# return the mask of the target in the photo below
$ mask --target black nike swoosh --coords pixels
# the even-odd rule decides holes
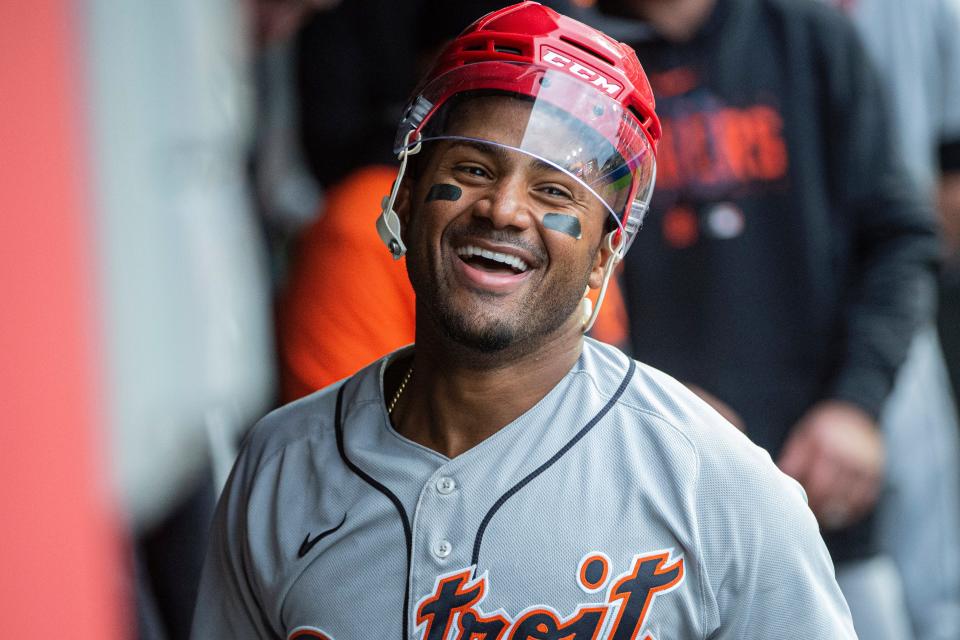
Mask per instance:
[[[298,552],[298,559],[303,557],[321,540],[341,528],[345,522],[346,518],[346,514],[345,514],[340,524],[333,528],[325,531],[319,534],[311,540],[309,532],[307,535],[301,545]]]

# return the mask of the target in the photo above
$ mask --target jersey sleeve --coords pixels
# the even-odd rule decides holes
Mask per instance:
[[[816,12],[822,17],[809,25],[822,55],[824,86],[828,170],[843,213],[844,228],[832,232],[846,235],[854,257],[844,304],[842,339],[836,372],[827,392],[830,397],[854,402],[873,416],[878,416],[917,327],[932,316],[935,296],[935,269],[939,255],[934,212],[911,181],[893,141],[887,102],[878,76],[850,23],[839,16]]]
[[[233,640],[255,640],[280,638],[271,625],[258,596],[257,583],[250,566],[252,551],[249,544],[247,521],[247,508],[249,489],[254,473],[250,443],[253,438],[248,438],[233,469],[219,501],[212,525],[209,544],[204,564],[192,626],[191,636],[192,640],[208,640],[214,638],[229,638]]]
[[[747,459],[726,454],[721,450],[708,452],[701,466],[697,486],[699,536],[703,551],[704,591],[707,595],[708,629],[715,629],[709,638],[719,640],[840,640],[856,638],[848,608],[835,579],[832,561],[819,533],[817,524],[806,503],[802,488],[775,467],[766,452],[756,449],[748,452]]]

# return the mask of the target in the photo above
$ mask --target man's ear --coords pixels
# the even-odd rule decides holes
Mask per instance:
[[[616,264],[608,265],[609,259],[612,253],[610,248],[613,244],[613,239],[608,236],[617,232],[611,231],[604,235],[601,241],[600,246],[595,256],[593,265],[590,272],[588,283],[589,288],[594,289],[598,289],[602,286],[605,270],[608,266],[615,269]]]

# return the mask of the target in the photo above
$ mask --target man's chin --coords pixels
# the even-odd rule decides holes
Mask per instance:
[[[443,325],[444,331],[451,340],[462,346],[481,353],[487,354],[500,352],[511,346],[517,340],[517,332],[512,328],[502,323],[494,322],[482,327],[472,326],[461,319],[444,318]]]

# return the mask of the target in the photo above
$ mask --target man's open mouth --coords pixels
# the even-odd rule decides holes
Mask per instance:
[[[456,249],[457,255],[466,263],[473,267],[486,272],[506,274],[520,274],[526,272],[529,268],[528,264],[518,257],[469,245]]]

